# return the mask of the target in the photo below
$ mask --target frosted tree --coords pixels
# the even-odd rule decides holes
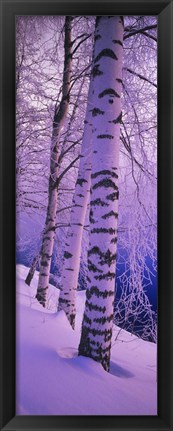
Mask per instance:
[[[57,203],[58,192],[57,187],[57,181],[59,170],[58,164],[59,150],[59,142],[61,133],[67,114],[69,107],[69,96],[71,72],[72,53],[71,36],[71,27],[72,17],[68,15],[65,19],[65,34],[64,49],[65,53],[64,58],[63,87],[62,85],[62,97],[59,106],[55,108],[52,136],[51,147],[50,174],[49,180],[48,203],[46,220],[41,249],[42,255],[41,253],[39,278],[36,297],[39,302],[45,307],[46,296],[46,292],[48,288],[49,277],[51,261],[53,249],[55,234]]]
[[[103,16],[96,18],[94,58],[94,66],[92,72],[94,82],[93,107],[92,113],[93,119],[92,166],[91,182],[90,239],[88,255],[88,287],[86,293],[86,299],[79,350],[79,355],[88,356],[100,362],[105,370],[109,370],[111,342],[112,334],[115,292],[116,249],[117,237],[118,201],[119,146],[120,134],[122,75],[123,41],[124,24],[122,16]]]
[[[69,146],[69,139],[71,132],[72,134],[73,122],[75,117],[76,111],[79,101],[82,88],[85,82],[85,78],[83,78],[80,85],[78,94],[77,95],[69,121],[67,129],[65,135],[63,139],[60,143],[59,154],[57,164],[59,168],[58,175],[56,180],[57,192],[60,187],[63,178],[74,164],[78,157],[73,156],[71,161],[62,166],[64,161],[65,156],[71,154],[71,150],[77,145],[78,141],[74,140]],[[25,280],[26,285],[30,285],[37,267],[39,266],[40,258],[42,254],[41,248],[40,250],[34,257],[31,264],[29,271]],[[56,215],[61,212],[61,206],[58,198],[60,193],[58,193],[57,202],[57,208]],[[59,227],[61,223],[57,222],[55,226],[55,232]],[[43,232],[41,235],[41,243],[43,243]],[[68,205],[64,209],[68,209]]]
[[[118,186],[120,194],[119,203],[118,228],[117,259],[116,281],[120,283],[121,297],[116,296],[114,315],[114,323],[133,331],[132,321],[141,321],[144,311],[149,318],[143,337],[151,336],[155,337],[152,312],[147,301],[145,287],[151,285],[151,270],[147,265],[146,256],[150,257],[154,269],[156,257],[156,162],[156,129],[157,125],[156,114],[156,57],[157,25],[155,17],[124,17],[125,24],[123,38],[122,112],[120,136],[120,157]],[[27,282],[30,283],[38,262],[42,244],[41,238],[45,227],[44,222],[48,199],[47,186],[49,179],[49,169],[50,145],[55,106],[60,106],[62,91],[64,27],[64,17],[17,17],[17,67],[16,71],[17,101],[16,127],[17,137],[16,162],[17,174],[17,207],[18,219],[28,214],[33,221],[38,220],[38,226],[34,229],[31,237],[23,235],[19,238],[20,250],[27,254],[28,264],[32,262]],[[74,327],[75,301],[75,293],[79,271],[80,255],[84,256],[81,246],[81,236],[83,229],[83,221],[89,188],[85,182],[81,185],[76,180],[78,173],[78,163],[73,164],[83,152],[81,148],[82,137],[89,136],[89,124],[84,124],[88,87],[88,75],[82,84],[82,77],[88,74],[91,65],[92,39],[95,17],[74,17],[72,24],[73,39],[71,43],[72,53],[72,64],[69,107],[59,141],[58,168],[58,176],[55,182],[57,189],[57,204],[52,269],[56,262],[58,275],[62,271],[60,299],[59,308],[66,310],[70,322]],[[93,135],[95,140],[95,122],[105,123],[106,115],[98,112],[94,101],[89,123],[93,122]],[[82,174],[82,163],[89,166],[89,140],[86,140],[88,155],[80,159],[79,168],[79,180],[87,174],[89,186],[91,170]],[[101,77],[99,64],[103,61],[103,57],[93,67],[93,86]],[[113,99],[114,104],[108,102],[107,117],[119,99],[110,95],[109,100]],[[92,193],[100,192],[97,201],[101,211],[105,209],[99,188]],[[91,201],[90,223],[93,223],[93,195]],[[98,108],[103,111],[105,96],[97,100],[103,104]],[[95,46],[100,41],[95,34]],[[92,259],[92,254],[89,258],[89,272]],[[124,268],[123,273],[118,270],[122,264]],[[64,243],[65,247],[63,265],[62,260]],[[107,63],[114,60],[107,56]],[[111,215],[111,227],[115,221]],[[77,183],[73,202],[72,196]],[[109,24],[112,18],[106,18]],[[108,76],[108,72],[104,71],[104,76]],[[105,141],[100,137],[100,144]],[[93,186],[96,179],[92,178]],[[96,152],[93,158],[95,164]],[[82,133],[85,126],[86,133]],[[106,141],[111,145],[111,140]],[[88,240],[85,226],[85,234]]]
[[[117,289],[114,320],[117,325],[152,341],[156,341],[156,314],[148,299],[153,290],[157,272],[157,155],[157,46],[157,22],[156,17],[125,17],[123,72],[123,85],[122,104],[123,112],[120,136],[120,163],[119,188],[120,192],[119,205],[118,243],[116,283]]]
[[[71,325],[74,329],[76,309],[75,310],[77,284],[79,271],[81,250],[82,237],[87,205],[88,203],[90,192],[91,174],[92,128],[92,90],[92,79],[90,83],[85,121],[84,124],[84,131],[81,149],[79,169],[73,199],[68,231],[66,239],[63,263],[63,271],[62,269],[59,303],[58,310],[64,310]]]
[[[45,227],[43,231],[43,239],[41,247],[41,254],[39,280],[36,297],[43,306],[45,306],[50,270],[53,249],[55,236],[56,225],[57,206],[59,195],[59,187],[60,183],[70,169],[79,158],[79,154],[67,163],[70,153],[80,141],[77,137],[81,131],[79,124],[74,128],[73,119],[75,124],[75,116],[78,105],[78,98],[80,104],[82,91],[85,81],[85,75],[88,68],[84,67],[84,61],[79,60],[80,50],[84,43],[90,38],[91,34],[88,32],[81,33],[81,23],[78,27],[77,36],[76,33],[75,24],[72,17],[67,17],[65,25],[65,35],[64,48],[65,52],[64,69],[62,89],[62,98],[59,104],[59,107],[55,109],[55,115],[53,125],[53,133],[52,142],[55,138],[55,145],[53,144],[51,151],[51,160],[50,171],[51,173],[49,181],[48,207]],[[69,131],[67,127],[68,115],[69,110],[71,117]],[[72,29],[73,25],[73,41],[71,36]],[[49,214],[53,209],[53,217]],[[62,131],[63,126],[65,130],[63,134]],[[72,60],[74,65],[72,71]],[[74,92],[72,98],[72,87]],[[71,139],[73,142],[69,145]],[[50,254],[48,249],[50,246]],[[71,106],[70,103],[70,97],[71,99]]]
[[[48,163],[50,151],[49,143],[51,139],[52,125],[54,114],[54,106],[61,103],[62,74],[63,68],[62,43],[64,31],[64,17],[17,17],[17,65],[16,69],[17,95],[17,149],[16,154],[17,164],[17,204],[18,220],[25,219],[26,212],[32,217],[34,212],[39,223],[37,228],[38,236],[35,231],[35,237],[18,238],[18,249],[22,250],[27,243],[27,258],[31,264],[29,273],[25,283],[30,284],[41,254],[41,244],[42,240],[47,199],[47,185],[49,177],[49,167]],[[82,126],[85,113],[87,81],[87,71],[90,66],[88,59],[90,55],[90,28],[94,19],[87,21],[84,16],[80,21],[76,17],[72,22],[73,39],[71,45],[73,60],[73,70],[71,71],[70,98],[68,113],[59,141],[58,168],[59,172],[56,184],[58,191],[56,232],[62,225],[67,226],[63,219],[68,220],[68,212],[71,207],[71,203],[77,170],[75,163],[78,159],[83,131]],[[89,53],[83,57],[86,49]],[[73,174],[68,173],[71,169]]]
[[[155,31],[156,27],[151,18],[146,21],[145,17],[127,17],[128,24],[124,30],[125,51],[126,55],[123,69],[124,73],[123,91],[124,101],[124,112],[125,124],[122,120],[121,133],[121,150],[122,155],[127,154],[130,160],[132,173],[127,174],[133,177],[135,182],[136,171],[134,172],[136,166],[140,169],[142,173],[148,175],[149,161],[148,153],[144,155],[144,150],[143,133],[140,124],[141,121],[138,117],[139,105],[143,106],[143,113],[146,109],[142,99],[146,96],[146,86],[142,83],[149,84],[150,98],[152,97],[151,86],[156,87],[152,74],[145,68],[146,56],[147,51],[143,43],[145,38],[151,41],[156,40],[155,34],[147,31]],[[75,274],[75,279],[74,290],[77,286],[77,265],[70,269],[70,264],[66,271],[71,271],[70,284],[70,293],[68,293],[68,288],[69,282],[65,283],[66,277],[63,276],[61,287],[60,299],[62,297],[64,302],[60,307],[67,311],[67,317],[72,309],[72,315],[74,320],[75,308],[74,302],[75,294],[72,295],[71,284]],[[77,255],[80,254],[81,241],[79,236],[79,242],[76,237],[74,250],[77,249]],[[135,64],[141,68],[139,57],[144,59],[144,64],[142,67],[142,72],[134,69],[134,58]],[[70,257],[67,250],[65,254],[67,259],[75,261],[74,253],[72,252]],[[141,289],[138,289],[138,300],[140,300],[140,291],[141,293],[141,301],[144,293],[141,285]],[[136,85],[136,81],[141,80],[141,85],[140,94],[143,95],[139,97],[139,85]],[[132,208],[136,203],[136,198],[134,193],[134,198],[132,204]],[[66,258],[63,266],[63,273],[64,275],[66,264]],[[134,153],[134,136],[137,143]],[[79,224],[80,221],[80,210],[77,218]],[[142,191],[142,184],[139,176],[139,183]],[[152,130],[152,120],[150,115],[150,125]],[[72,224],[69,230],[72,234],[73,239]],[[128,246],[128,240],[126,235],[126,249]],[[126,99],[133,96],[132,102]],[[126,184],[122,184],[122,189],[126,188]],[[123,283],[122,288],[122,298],[124,294]],[[133,254],[129,251],[131,260]],[[79,262],[79,260],[76,255],[76,262]],[[127,196],[124,197],[126,203]],[[142,129],[146,128],[143,124]],[[79,230],[82,231],[81,225]],[[147,47],[151,50],[151,46]],[[155,115],[155,107],[154,109],[154,117]],[[130,211],[131,206],[128,205]],[[140,219],[136,214],[136,218]],[[63,296],[63,288],[65,292]],[[125,213],[124,208],[122,213]],[[127,282],[129,284],[130,278]],[[146,302],[142,304],[145,306]],[[145,117],[144,125],[146,121]]]
[[[47,170],[43,168],[43,160],[48,154],[46,146],[44,151],[44,146],[48,138],[48,129],[49,117],[42,100],[46,97],[46,91],[42,89],[46,79],[43,75],[43,67],[44,59],[40,47],[41,43],[42,33],[46,31],[44,19],[39,23],[38,17],[17,17],[16,22],[16,142],[16,178],[17,182],[16,193],[16,206],[17,214],[24,212],[32,213],[34,211],[45,209],[44,199],[40,199],[40,194],[44,195],[44,176]],[[38,65],[38,55],[39,57],[39,68]],[[40,180],[38,185],[38,176]]]

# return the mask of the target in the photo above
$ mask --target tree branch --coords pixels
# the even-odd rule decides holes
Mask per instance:
[[[147,34],[149,33],[147,33],[145,34],[146,31],[149,30],[157,28],[157,24],[155,24],[153,25],[147,26],[141,29],[136,29],[131,31],[127,28],[124,30],[130,31],[129,33],[124,36],[124,40],[128,39],[128,38],[137,34],[142,34],[140,33],[147,35],[149,37],[151,36]],[[157,41],[157,39],[154,39],[155,40]],[[154,36],[152,37],[154,38]]]
[[[125,70],[134,75],[147,82],[154,86],[156,89],[157,87],[157,85],[142,75],[136,72],[135,72],[131,69],[125,67],[124,70]]]

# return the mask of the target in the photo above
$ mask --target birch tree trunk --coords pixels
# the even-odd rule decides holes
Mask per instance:
[[[25,282],[29,287],[30,285],[30,284],[32,280],[36,270],[37,266],[37,265],[39,262],[40,258],[40,254],[37,254],[33,259],[32,263],[26,278],[25,281]]]
[[[55,108],[52,136],[51,148],[50,169],[48,196],[48,202],[47,213],[43,237],[41,249],[42,250],[40,264],[40,268],[36,299],[45,307],[46,301],[46,292],[48,288],[50,269],[53,249],[55,234],[57,204],[58,190],[58,173],[59,141],[62,128],[67,115],[69,104],[69,99],[72,55],[71,32],[71,25],[72,17],[67,16],[65,20],[65,37],[64,48],[65,52],[63,77],[62,98],[58,108]]]
[[[82,143],[78,176],[75,187],[68,231],[65,246],[61,287],[58,311],[62,309],[64,310],[73,329],[74,329],[75,321],[76,309],[75,307],[78,278],[80,264],[81,248],[83,229],[87,206],[89,200],[91,179],[91,158],[92,118],[92,79],[89,88],[87,107],[86,115],[84,125],[84,130]]]
[[[96,20],[93,76],[94,84],[94,107],[92,112],[93,120],[93,140],[91,184],[90,239],[88,258],[88,288],[86,294],[86,300],[79,351],[79,355],[87,356],[101,363],[104,369],[109,372],[111,343],[113,322],[113,315],[115,288],[116,252],[118,208],[118,189],[119,145],[121,114],[122,65],[123,49],[123,16],[99,16]]]

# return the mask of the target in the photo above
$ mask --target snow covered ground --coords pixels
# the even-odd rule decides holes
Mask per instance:
[[[155,344],[144,341],[125,331],[121,330],[116,341],[116,337],[119,331],[119,327],[114,327],[111,356],[111,368],[110,373],[105,372],[100,364],[88,358],[78,356],[78,347],[80,336],[80,330],[85,299],[85,292],[77,292],[77,318],[75,331],[72,330],[63,311],[56,313],[56,305],[58,301],[58,290],[50,285],[49,292],[48,309],[44,309],[34,298],[38,279],[38,272],[34,277],[31,288],[27,286],[24,281],[28,270],[24,265],[17,265],[16,319],[16,361],[17,365],[16,376],[16,415],[157,415],[157,353]]]

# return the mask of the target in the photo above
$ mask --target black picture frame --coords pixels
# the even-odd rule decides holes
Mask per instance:
[[[171,267],[171,260],[173,256],[173,236],[172,232],[173,224],[173,153],[172,149],[173,141],[172,125],[173,115],[173,38],[171,28],[173,24],[173,0],[167,0],[123,0],[106,2],[89,0],[85,1],[32,0],[28,1],[0,0],[1,32],[1,112],[0,177],[0,196],[1,200],[0,211],[0,304],[1,332],[0,349],[1,353],[0,384],[1,388],[0,413],[0,429],[5,430],[49,430],[53,429],[62,430],[78,429],[83,430],[107,429],[124,430],[173,430],[173,417],[171,411],[171,405],[173,405],[173,374],[171,370],[173,359],[172,347],[173,343],[173,296],[171,290],[173,286],[173,271]],[[49,14],[66,15],[108,15],[112,14],[131,15],[158,15],[158,176],[158,277],[159,283],[158,368],[158,416],[152,416],[15,416],[15,254],[15,15],[45,15]]]

